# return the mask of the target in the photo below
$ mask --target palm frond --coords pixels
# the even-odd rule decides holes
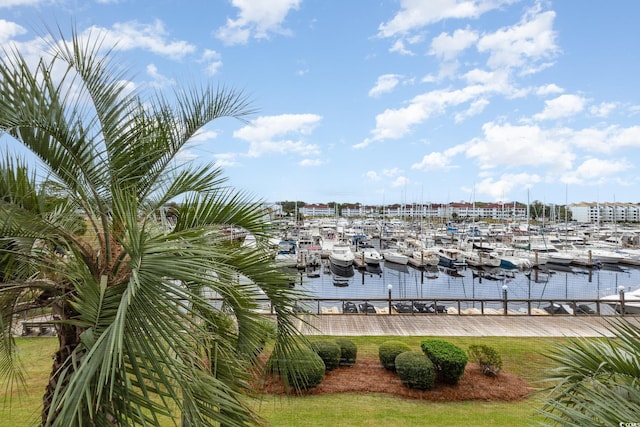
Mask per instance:
[[[551,381],[555,384],[547,390],[548,396],[540,412],[550,421],[564,425],[587,426],[614,425],[638,419],[640,415],[640,328],[637,323],[621,319],[609,321],[608,329],[617,338],[585,339],[573,339],[566,345],[554,348],[547,356],[553,361],[555,366],[544,381]]]

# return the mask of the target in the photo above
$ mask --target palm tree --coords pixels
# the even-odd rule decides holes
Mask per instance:
[[[573,339],[567,344],[555,347],[549,355],[555,366],[545,380],[553,383],[544,405],[540,411],[550,425],[579,426],[629,425],[637,423],[640,418],[640,328],[639,323],[622,318],[611,322],[608,328],[614,338],[590,339]]]
[[[275,314],[277,338],[273,348],[283,361],[299,344],[292,311],[297,296],[287,275],[276,268],[264,244],[252,249],[238,244],[224,231],[230,226],[266,239],[262,203],[226,186],[220,168],[178,163],[176,157],[197,131],[215,119],[227,116],[241,120],[254,113],[244,93],[227,88],[195,87],[175,92],[173,102],[157,93],[143,98],[143,92],[131,91],[111,51],[104,53],[101,38],[73,33],[68,41],[62,36],[50,44],[50,51],[34,66],[15,50],[6,52],[0,65],[0,131],[15,145],[26,147],[36,160],[8,153],[0,161],[0,374],[20,380],[20,371],[10,327],[17,316],[41,308],[49,309],[54,319],[59,344],[43,399],[42,425],[63,426],[113,425],[158,425],[163,417],[180,418],[187,425],[247,425],[260,421],[246,403],[251,366],[257,366],[256,352],[264,343],[265,321],[256,309],[258,297],[268,298]],[[167,205],[174,221],[162,221]],[[221,302],[212,302],[210,295],[218,296]]]

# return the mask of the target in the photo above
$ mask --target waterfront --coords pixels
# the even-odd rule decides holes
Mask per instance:
[[[468,267],[454,270],[441,267],[429,270],[422,270],[407,266],[401,266],[387,262],[381,264],[379,271],[353,268],[353,274],[349,273],[337,275],[333,272],[322,271],[318,277],[309,277],[302,271],[298,273],[296,288],[303,289],[310,298],[335,300],[335,302],[322,302],[323,306],[335,306],[338,301],[355,301],[388,299],[390,286],[392,300],[411,299],[449,301],[462,299],[485,300],[493,301],[495,307],[500,307],[506,289],[508,300],[535,300],[533,308],[543,308],[554,300],[589,300],[594,301],[604,296],[616,293],[621,285],[628,292],[640,287],[640,269],[626,266],[606,265],[599,269],[553,266],[547,266],[543,269],[531,269],[526,271],[497,269],[489,272],[479,271]],[[523,308],[524,304],[519,305],[512,308]]]

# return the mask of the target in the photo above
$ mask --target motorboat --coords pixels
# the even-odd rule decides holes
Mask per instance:
[[[556,248],[552,246],[542,245],[535,245],[531,244],[531,250],[537,253],[538,258],[540,261],[540,263],[546,263],[558,265],[567,266],[573,262],[575,258],[575,255],[568,251],[561,251]]]
[[[374,248],[366,248],[362,250],[362,256],[365,264],[370,265],[379,265],[385,258]]]
[[[329,255],[329,259],[332,264],[339,267],[348,267],[352,266],[355,258],[355,255],[351,249],[351,246],[347,243],[339,242],[334,244]]]
[[[480,251],[464,250],[460,250],[460,257],[469,265],[478,268],[495,268],[500,266],[501,262],[500,258],[498,258],[489,253],[484,252]]]
[[[421,250],[414,250],[412,256],[414,261],[416,261],[419,265],[424,267],[431,266],[438,266],[440,259],[434,249],[423,249]]]
[[[466,261],[462,258],[460,249],[455,248],[445,247],[441,247],[437,249],[437,254],[439,258],[439,265],[449,268],[455,268],[459,266],[466,266]]]
[[[384,260],[389,262],[392,263],[403,265],[407,265],[409,261],[409,256],[402,253],[398,251],[385,251],[383,254]]]
[[[640,314],[640,287],[632,291],[624,293],[624,314]],[[600,302],[608,305],[614,309],[615,311],[620,313],[622,311],[621,302],[621,293],[619,292],[612,295],[605,296],[600,299]]]
[[[278,266],[283,267],[296,267],[298,261],[297,246],[295,240],[281,240],[278,244],[278,248],[275,257],[275,261]]]

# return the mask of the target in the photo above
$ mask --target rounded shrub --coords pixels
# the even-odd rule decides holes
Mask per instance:
[[[339,345],[334,341],[330,340],[319,340],[311,343],[311,348],[318,354],[325,364],[326,370],[330,371],[338,367],[340,362],[341,356],[341,349]]]
[[[407,344],[401,341],[397,341],[391,340],[382,343],[379,348],[379,358],[380,362],[385,369],[392,371],[396,370],[395,364],[395,360],[396,356],[403,352],[410,351],[411,347]]]
[[[432,388],[435,381],[435,372],[433,364],[430,359],[426,357],[424,353],[419,351],[408,351],[399,354],[395,360],[396,371],[403,384],[409,388],[423,390],[428,390]]]
[[[431,360],[434,366],[437,380],[449,384],[456,384],[463,374],[468,360],[467,355],[463,349],[447,341],[436,339],[421,341],[421,348],[426,356]]]
[[[357,356],[357,348],[356,344],[352,341],[348,339],[344,338],[335,339],[336,344],[340,347],[341,353],[339,365],[342,366],[352,366],[355,364]]]
[[[468,349],[469,360],[478,363],[484,375],[491,376],[497,376],[501,369],[502,365],[501,355],[492,347],[484,345],[471,345]]]
[[[268,363],[269,370],[282,378],[288,388],[292,387],[298,390],[304,390],[312,388],[321,383],[324,378],[326,368],[323,361],[317,353],[309,348],[304,348],[299,350],[288,359],[283,359],[272,353]]]

